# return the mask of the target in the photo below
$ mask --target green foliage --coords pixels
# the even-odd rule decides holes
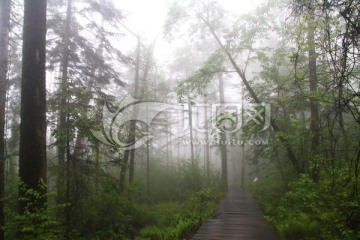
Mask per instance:
[[[151,190],[149,196],[145,190],[144,172],[138,171],[136,182],[123,192],[118,190],[118,179],[109,173],[102,172],[97,179],[97,189],[92,188],[91,179],[85,178],[82,174],[93,176],[93,168],[75,168],[70,172],[82,180],[76,184],[82,183],[82,189],[86,189],[86,193],[82,191],[70,194],[77,200],[70,204],[70,224],[69,235],[71,239],[78,240],[88,239],[92,240],[109,239],[152,239],[186,239],[196,232],[202,221],[212,216],[219,200],[223,195],[218,189],[218,176],[214,173],[209,179],[206,175],[205,171],[187,159],[180,162],[176,165],[169,165],[166,172],[164,166],[159,157],[159,161],[154,161],[151,167]]]
[[[174,240],[189,239],[196,231],[200,226],[203,220],[212,217],[217,205],[219,195],[213,189],[205,188],[197,192],[193,192],[188,194],[185,201],[181,202],[175,202],[177,201],[161,203],[154,206],[150,206],[150,211],[152,215],[152,223],[141,229],[140,234],[137,239],[166,240]]]
[[[60,224],[53,215],[54,209],[65,207],[61,205],[54,205],[46,204],[42,206],[44,199],[43,194],[32,189],[28,189],[22,184],[17,184],[20,186],[21,190],[25,192],[25,198],[18,198],[18,201],[23,201],[27,203],[24,214],[20,214],[13,209],[7,209],[8,220],[4,228],[6,238],[9,239],[36,240],[58,240],[63,239],[64,231]],[[10,194],[9,198],[5,200],[11,202],[16,200],[15,194]],[[46,186],[42,184],[41,188],[46,188]],[[48,199],[52,196],[48,194]]]
[[[83,223],[80,225],[78,230],[81,236],[83,236],[87,239],[110,239],[108,238],[123,239],[132,235],[134,228],[134,218],[137,214],[137,210],[132,202],[114,190],[107,190],[109,191],[104,191],[88,199],[85,203],[84,209],[86,210],[82,219]]]
[[[139,230],[136,239],[167,239],[171,240],[182,239],[189,239],[196,231],[204,220],[212,217],[219,200],[223,197],[223,193],[219,191],[219,175],[212,173],[208,179],[205,171],[188,159],[179,159],[178,163],[169,165],[164,172],[165,167],[159,157],[158,161],[154,161],[151,167],[151,188],[150,195],[146,197],[139,194],[146,192],[137,192],[133,189],[131,194],[131,198],[137,199],[136,208],[137,211],[134,223],[135,228]],[[139,181],[136,187],[139,191],[142,187],[141,171],[138,175]]]
[[[210,177],[208,178],[205,170],[200,167],[196,164],[194,164],[188,159],[179,159],[178,163],[174,164],[170,166],[164,172],[164,165],[154,163],[151,167],[151,183],[153,186],[150,195],[151,200],[155,202],[174,201],[183,201],[189,193],[198,191],[202,188],[211,187],[215,189],[219,188],[219,175],[216,173],[212,173]]]
[[[292,240],[303,239],[315,240],[316,239],[360,239],[359,230],[359,214],[360,205],[359,196],[354,195],[353,188],[358,183],[353,179],[349,179],[346,170],[337,169],[326,173],[322,173],[322,178],[320,182],[316,183],[307,175],[302,175],[297,179],[288,184],[288,190],[280,198],[272,196],[267,193],[258,199],[261,200],[268,218],[276,227],[282,239],[288,239]]]
[[[135,239],[164,240],[168,240],[187,239],[197,230],[201,223],[198,221],[191,219],[180,219],[178,223],[176,225],[167,227],[160,227],[152,225],[141,229],[140,233],[140,237],[139,237]]]
[[[197,95],[202,95],[207,93],[203,91],[206,88],[218,73],[225,71],[224,67],[225,57],[221,52],[215,52],[204,62],[202,67],[196,71],[193,75],[181,81],[178,81],[177,92],[179,102],[186,102],[189,97],[191,101]]]

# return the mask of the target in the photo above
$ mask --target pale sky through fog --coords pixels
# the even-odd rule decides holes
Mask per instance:
[[[114,2],[117,8],[123,11],[126,16],[125,25],[135,33],[139,33],[151,41],[161,30],[167,17],[168,8],[173,0],[115,0]],[[238,15],[248,12],[265,0],[219,0],[218,2],[227,10]],[[169,53],[169,46],[164,46],[168,43],[166,43],[160,39],[154,53],[156,57],[164,58],[165,55]],[[128,35],[128,41],[133,48],[135,44],[134,38]],[[127,36],[128,34],[125,29],[124,32]]]
[[[156,33],[162,26],[166,18],[168,6],[173,1],[169,0],[115,0],[115,5],[127,15],[127,23],[132,26],[134,31],[138,31],[150,34]],[[227,10],[231,12],[240,14],[245,13],[254,8],[263,0],[219,0],[219,3]]]

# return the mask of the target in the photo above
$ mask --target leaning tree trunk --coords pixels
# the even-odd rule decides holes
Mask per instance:
[[[8,69],[8,58],[9,50],[8,52],[9,42],[10,18],[11,0],[4,0],[0,2],[0,240],[4,240],[4,229],[3,231],[4,223],[4,208],[5,186],[4,182],[5,174],[5,162],[6,158],[5,153],[5,115],[6,99],[6,95],[8,83],[7,77]]]
[[[19,159],[19,173],[20,179],[24,184],[25,189],[20,187],[19,192],[19,198],[26,198],[26,189],[33,189],[41,194],[41,200],[31,198],[26,201],[19,201],[19,210],[20,214],[24,214],[26,207],[31,206],[28,210],[33,213],[40,207],[46,207],[46,188],[39,186],[42,182],[46,183],[46,64],[46,16],[47,0],[26,0],[24,8],[23,41],[23,54],[22,71],[21,94],[21,111]]]
[[[211,32],[216,41],[219,45],[221,49],[226,55],[230,61],[236,72],[239,76],[246,87],[246,88],[256,103],[261,103],[261,102],[257,95],[252,88],[246,78],[244,70],[243,72],[236,63],[230,52],[228,50],[223,44],[215,32],[215,31],[211,25],[206,19],[202,18],[201,17],[202,20],[207,26]],[[304,169],[301,166],[290,144],[283,136],[279,135],[279,140],[281,141],[287,152],[288,158],[290,162],[294,168],[298,173],[304,173]],[[275,132],[279,132],[280,130],[273,118],[270,119],[270,124],[273,129]]]

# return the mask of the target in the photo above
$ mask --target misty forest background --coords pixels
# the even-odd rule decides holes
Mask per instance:
[[[0,239],[94,239],[190,239],[204,220],[211,217],[229,187],[244,187],[250,190],[261,205],[267,219],[274,225],[282,239],[360,239],[359,163],[360,159],[360,66],[359,62],[360,6],[358,0],[267,0],[246,14],[226,11],[218,0],[168,1],[166,21],[156,37],[150,37],[127,26],[126,14],[110,0],[1,0],[0,14]],[[130,121],[117,128],[113,136],[130,145],[150,133],[153,137],[138,148],[126,150],[97,141],[91,131],[104,131],[102,123],[104,106],[114,113],[130,96],[139,100],[184,106],[185,111],[169,110],[161,112],[149,126],[139,121]],[[224,111],[211,120],[207,105],[225,103],[256,104],[267,103],[271,105],[271,119],[267,130],[261,131],[263,125],[250,122],[234,133],[223,131],[198,132],[196,128],[211,129],[216,118],[223,117]],[[218,123],[220,127],[232,128],[237,124],[235,116]],[[171,47],[165,57],[157,58],[155,52],[166,45]],[[149,114],[134,107],[132,119]],[[259,144],[226,144],[233,140],[247,143],[256,139]],[[263,111],[257,118],[260,124],[265,117]],[[192,107],[202,114],[192,116]]]

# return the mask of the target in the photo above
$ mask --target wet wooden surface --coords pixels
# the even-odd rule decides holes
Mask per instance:
[[[213,219],[204,222],[196,234],[191,238],[194,240],[223,240],[228,239],[251,240],[279,240],[278,236],[272,225],[264,219],[262,210],[252,197],[250,193],[239,188],[230,188],[228,193],[224,200],[221,201],[215,214]]]

